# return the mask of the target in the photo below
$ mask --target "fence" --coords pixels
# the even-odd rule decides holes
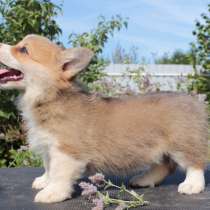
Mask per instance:
[[[136,84],[131,79],[129,82],[129,77],[133,76],[136,72],[140,70],[141,71],[141,75],[145,77],[146,76],[152,86],[157,88],[162,91],[185,91],[187,90],[188,80],[188,75],[192,74],[192,76],[195,72],[195,71],[191,65],[164,65],[152,64],[148,65],[128,64],[109,64],[104,70],[107,76],[105,77],[109,80],[114,80],[121,83],[122,85],[129,84],[129,85],[134,91],[137,90]],[[201,72],[201,67],[197,65],[197,73]]]

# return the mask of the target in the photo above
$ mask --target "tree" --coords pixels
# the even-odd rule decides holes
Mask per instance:
[[[201,16],[203,20],[201,21],[196,21],[196,27],[193,33],[196,37],[196,43],[195,45],[197,49],[197,53],[200,61],[202,65],[205,70],[210,71],[210,3],[208,6],[208,13],[204,14],[206,13],[201,14]]]
[[[69,43],[74,47],[86,47],[92,50],[95,54],[95,55],[86,71],[80,74],[80,78],[84,83],[88,84],[93,82],[97,80],[103,75],[102,71],[106,62],[101,56],[102,53],[105,45],[110,37],[111,36],[113,36],[115,31],[120,31],[123,27],[127,27],[127,20],[124,20],[121,16],[118,15],[114,16],[109,20],[106,20],[105,17],[101,16],[99,17],[99,21],[97,24],[96,28],[92,30],[89,32],[85,32],[81,34],[71,34],[69,37]]]
[[[188,52],[184,52],[180,50],[176,50],[171,54],[173,55],[169,55],[168,53],[163,54],[163,56],[155,60],[155,63],[158,64],[192,64],[196,61],[194,61],[195,54],[192,46],[191,48]]]
[[[49,38],[57,41],[60,34],[61,34],[61,30],[54,18],[61,12],[61,8],[48,0],[0,0],[0,42],[8,43],[13,44],[17,42],[22,39],[26,35],[32,33],[40,34]],[[15,91],[0,91],[0,156],[0,166],[8,165],[12,158],[10,151],[11,148],[18,148],[22,143],[24,139],[24,135],[21,129],[21,119],[13,103],[18,93]]]
[[[127,51],[123,48],[122,47],[120,44],[118,44],[115,49],[112,55],[112,57],[111,61],[116,64],[135,64],[139,63],[138,56],[138,48],[134,46],[133,46],[128,50],[130,51]]]
[[[195,28],[193,32],[196,38],[196,42],[194,43],[193,43],[195,50],[197,58],[197,63],[199,62],[202,66],[203,70],[199,73],[195,67],[195,74],[190,76],[190,78],[192,82],[190,86],[189,85],[189,90],[192,90],[198,93],[205,94],[207,95],[207,101],[210,102],[210,3],[208,6],[208,11],[205,15],[205,13],[201,14],[202,20],[200,21],[196,21]]]
[[[25,35],[34,33],[35,34],[39,34],[47,37],[52,40],[56,40],[61,33],[61,30],[57,23],[56,24],[55,18],[61,11],[60,7],[54,4],[49,0],[0,0],[0,12],[2,19],[0,25],[0,42],[5,42],[11,44],[13,44],[22,39]]]

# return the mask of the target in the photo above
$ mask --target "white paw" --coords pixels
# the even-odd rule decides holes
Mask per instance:
[[[32,188],[35,189],[41,189],[46,187],[48,183],[48,179],[46,174],[45,174],[41,176],[36,178],[35,179],[32,184]]]
[[[182,194],[197,194],[203,191],[204,191],[205,185],[205,184],[196,182],[192,183],[188,182],[181,182],[183,183],[179,184],[178,188],[178,192]]]
[[[57,187],[56,185],[51,185],[49,184],[48,186],[36,194],[34,201],[35,202],[47,203],[51,203],[60,202],[65,200],[69,198],[70,198],[70,194],[69,189],[67,189],[65,190],[66,187],[60,187],[62,186]]]

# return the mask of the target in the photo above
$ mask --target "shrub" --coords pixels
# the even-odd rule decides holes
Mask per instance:
[[[193,32],[196,38],[196,43],[193,44],[194,47],[196,52],[197,58],[197,63],[201,64],[203,69],[201,73],[195,68],[195,73],[194,75],[190,75],[189,79],[191,80],[191,83],[188,90],[192,90],[197,93],[206,94],[207,96],[207,101],[210,102],[210,14],[210,3],[208,6],[208,11],[205,15],[205,13],[201,14],[202,20],[200,21],[196,21],[195,29]]]

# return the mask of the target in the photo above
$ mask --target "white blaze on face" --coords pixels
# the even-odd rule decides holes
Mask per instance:
[[[22,70],[22,66],[21,65],[12,54],[11,51],[11,46],[6,44],[1,44],[0,49],[0,61],[11,68],[18,69],[18,70]]]

